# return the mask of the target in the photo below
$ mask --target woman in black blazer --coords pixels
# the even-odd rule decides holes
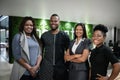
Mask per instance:
[[[84,24],[80,23],[79,23],[75,26],[74,33],[74,37],[75,37],[73,41],[71,41],[69,48],[66,53],[64,57],[65,61],[68,61],[69,63],[69,80],[88,80],[89,71],[89,67],[88,60],[87,61],[90,52],[89,51],[89,47],[90,41],[91,40],[87,39],[86,32]]]

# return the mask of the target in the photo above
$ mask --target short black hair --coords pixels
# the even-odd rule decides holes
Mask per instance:
[[[96,25],[94,29],[92,30],[94,31],[99,30],[104,34],[102,35],[106,36],[106,34],[108,31],[108,30],[106,26],[102,24],[97,24],[99,25]]]
[[[54,16],[57,16],[60,20],[60,18],[58,14],[52,14],[50,18]]]

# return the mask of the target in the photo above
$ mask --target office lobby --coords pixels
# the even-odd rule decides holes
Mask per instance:
[[[0,80],[10,80],[11,70],[12,72],[13,64],[14,60],[12,50],[12,41],[13,37],[18,31],[18,27],[22,19],[26,16],[30,16],[34,18],[36,22],[38,36],[41,38],[41,35],[45,32],[49,30],[49,25],[48,27],[50,20],[50,16],[55,13],[56,15],[57,13],[60,17],[60,30],[62,30],[68,34],[71,40],[75,37],[73,36],[74,30],[74,25],[77,23],[84,23],[86,28],[88,38],[90,39],[92,38],[93,28],[98,24],[102,24],[106,26],[107,26],[108,30],[107,36],[104,44],[109,47],[110,47],[113,52],[119,61],[120,61],[120,1],[118,0],[0,0]],[[110,63],[107,70],[107,74],[109,77],[112,71],[112,67]],[[119,74],[115,80],[120,80],[120,72]],[[115,45],[117,42],[117,49],[115,49]],[[110,45],[109,43],[111,40],[112,44]]]

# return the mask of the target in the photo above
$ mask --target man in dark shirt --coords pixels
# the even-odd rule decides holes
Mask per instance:
[[[50,18],[50,26],[51,30],[46,32],[42,34],[41,38],[43,45],[43,58],[40,69],[39,73],[39,77],[40,79],[38,80],[67,80],[67,72],[66,65],[64,59],[64,57],[65,49],[66,51],[69,45],[70,40],[68,36],[65,32],[61,31],[59,31],[58,26],[59,28],[60,19],[58,15],[57,14],[53,14]]]

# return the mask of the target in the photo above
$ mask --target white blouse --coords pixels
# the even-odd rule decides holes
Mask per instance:
[[[77,40],[75,40],[74,45],[72,47],[72,51],[75,55],[75,52],[79,44],[80,44],[82,40],[81,38],[77,44],[76,45]]]

